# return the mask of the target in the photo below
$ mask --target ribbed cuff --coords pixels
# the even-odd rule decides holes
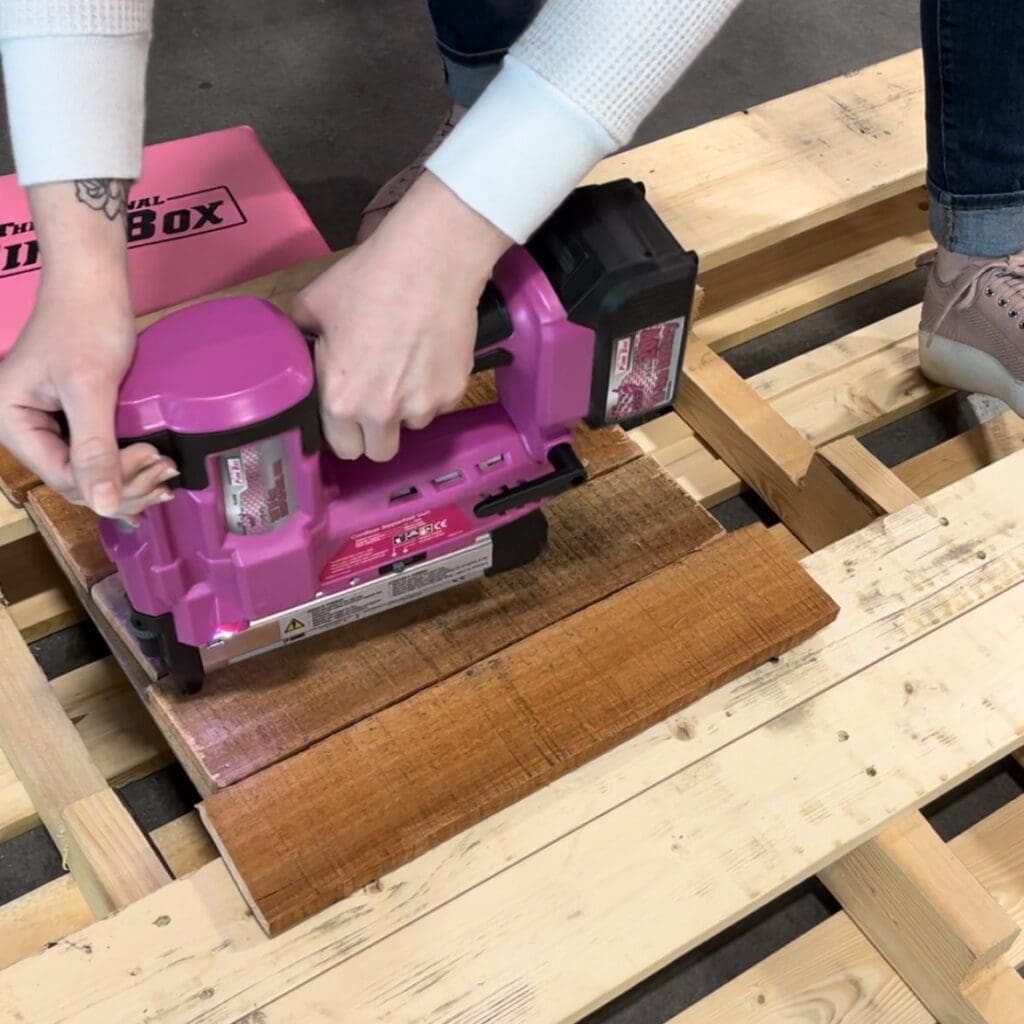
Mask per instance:
[[[144,119],[144,91],[149,35],[34,37],[9,39],[1,45],[9,122],[19,180],[23,186],[90,177],[136,179],[140,173]]]
[[[425,166],[469,205],[515,241],[524,242],[600,159],[617,149],[615,141],[601,125],[538,74],[514,57],[507,57],[499,74]]]

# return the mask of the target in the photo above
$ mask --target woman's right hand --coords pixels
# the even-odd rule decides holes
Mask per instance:
[[[118,390],[132,359],[136,339],[127,272],[123,195],[118,205],[100,208],[79,197],[86,193],[68,181],[29,190],[44,262],[34,312],[8,356],[0,364],[0,442],[41,479],[71,501],[89,506],[100,515],[132,519],[147,507],[170,496],[165,484],[177,473],[172,462],[144,443],[119,450],[114,425]],[[54,415],[59,409],[65,413],[71,440],[64,439]]]

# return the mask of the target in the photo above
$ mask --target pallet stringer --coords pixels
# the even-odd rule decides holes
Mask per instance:
[[[81,738],[19,634],[6,608],[0,610],[0,744],[95,916],[100,916],[125,907],[171,880],[170,875],[144,835],[93,762]]]
[[[941,1024],[1008,1024],[1019,1021],[1024,998],[1024,981],[1004,956],[1021,933],[1018,926],[970,874],[917,811],[822,871],[820,876],[850,916]],[[699,341],[693,341],[687,355],[687,371],[676,408],[706,443],[764,498],[796,536],[813,551],[861,527],[861,520],[897,512],[917,502],[920,496],[851,436],[816,449],[722,360]]]
[[[1024,1006],[1024,981],[1005,957],[1020,934],[1020,927],[995,901],[919,813],[913,814],[818,874],[848,914],[941,1024],[1017,1024]]]

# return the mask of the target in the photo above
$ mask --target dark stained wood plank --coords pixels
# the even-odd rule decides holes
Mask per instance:
[[[115,571],[102,546],[98,532],[99,518],[88,508],[71,504],[44,484],[32,489],[27,495],[26,508],[63,568],[87,591],[100,581]]]
[[[648,459],[638,459],[552,501],[546,508],[550,526],[548,550],[533,563],[507,574],[474,582],[267,655],[213,672],[200,695],[184,699],[170,686],[158,685],[148,692],[150,708],[175,750],[188,750],[184,764],[203,793],[234,783],[574,612],[659,569],[721,535],[721,527]]]
[[[23,505],[29,490],[41,482],[37,476],[22,464],[5,448],[0,445],[0,491],[10,500],[17,505]]]
[[[685,707],[714,688],[795,645],[831,621],[839,610],[832,601],[763,527],[757,526],[730,536],[541,631],[458,674],[203,802],[201,812],[263,925],[272,935],[302,920],[593,757]]]

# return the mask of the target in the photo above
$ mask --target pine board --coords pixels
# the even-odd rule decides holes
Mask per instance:
[[[914,51],[603,160],[587,180],[602,181],[628,176],[645,182],[648,197],[677,238],[700,253],[705,272],[923,184],[924,178],[924,133],[923,80],[920,51]]]
[[[668,1024],[827,1024],[936,1024],[934,1019],[846,914],[840,912],[675,1017]],[[1020,797],[953,840],[949,847],[971,873],[1024,928],[1024,797]],[[1009,958],[1013,966],[1024,966],[1024,946],[1020,942]]]
[[[839,610],[761,526],[736,533],[535,634],[491,658],[205,801],[200,811],[271,935],[305,918],[689,704],[721,684],[787,650],[828,623]]]
[[[1020,654],[1014,637],[1020,609],[997,612],[1001,627],[971,616],[1024,579],[1024,523],[1013,487],[1024,465],[1018,455],[811,557],[804,564],[843,608],[837,621],[778,662],[756,670],[389,875],[375,886],[267,942],[220,861],[0,976],[0,1006],[40,1024],[71,1020],[79,1024],[142,1019],[147,1008],[160,1007],[162,1024],[232,1024],[261,1009],[264,1024],[327,1018],[343,1005],[353,1020],[501,1019],[497,992],[512,971],[534,997],[522,1020],[572,1020],[584,1011],[582,986],[601,988],[587,1007],[696,943],[723,919],[739,917],[814,870],[813,857],[832,858],[865,839],[913,802],[924,803],[998,753],[998,744],[1017,742],[1019,690],[997,672]],[[930,689],[910,696],[903,685],[916,665]],[[690,838],[672,851],[673,835],[684,826]],[[152,927],[165,914],[167,928]]]
[[[816,447],[850,434],[859,435],[874,430],[943,398],[950,390],[933,384],[920,373],[917,351],[917,327],[921,311],[916,306],[748,378],[751,389]],[[739,477],[707,448],[678,413],[670,413],[630,432],[631,438],[689,492],[709,507],[741,492],[745,487]]]
[[[85,744],[92,762],[110,784],[119,786],[140,778],[171,761],[171,755],[151,719],[111,658],[103,658],[58,677],[51,684],[65,712]],[[39,824],[39,818],[25,789],[4,755],[0,752],[0,841],[11,838]]]
[[[0,933],[5,939],[0,945],[0,970],[40,952],[93,922],[95,917],[70,875],[65,874],[13,900],[0,906]],[[154,830],[149,837],[174,875],[180,878],[208,863],[216,857],[216,851],[200,822],[198,814],[193,811]]]
[[[713,351],[722,352],[913,270],[918,256],[935,245],[927,226],[928,196],[923,188],[916,188],[701,275],[699,279],[707,297],[700,319],[700,337]]]

